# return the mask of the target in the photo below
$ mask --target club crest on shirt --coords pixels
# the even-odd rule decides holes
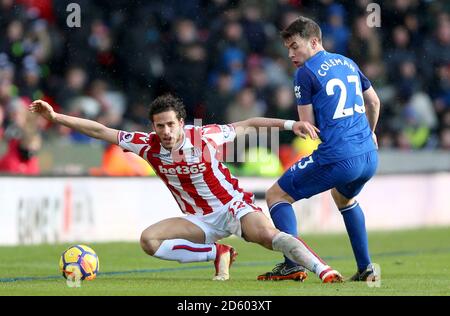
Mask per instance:
[[[221,125],[220,127],[222,131],[223,135],[223,136],[225,139],[229,138],[231,133],[230,128],[228,125]]]
[[[294,92],[297,99],[300,99],[301,97],[301,92],[300,88],[302,87],[298,86],[295,86],[294,88]]]
[[[200,163],[201,159],[202,153],[200,149],[196,147],[192,147],[192,148],[185,149],[183,152],[184,156],[184,160],[189,164]]]
[[[188,154],[193,157],[201,157],[202,154],[200,149],[196,147],[192,147],[194,148],[190,148],[186,154]]]

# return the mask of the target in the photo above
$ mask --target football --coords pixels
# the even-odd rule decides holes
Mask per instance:
[[[62,253],[59,264],[60,271],[62,272],[63,277],[67,279],[78,280],[94,280],[99,270],[99,260],[97,255],[93,249],[85,245],[75,245],[70,247]]]

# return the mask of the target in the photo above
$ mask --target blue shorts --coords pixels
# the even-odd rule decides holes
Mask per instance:
[[[296,201],[304,198],[308,198],[317,194],[328,190],[334,188],[348,199],[352,198],[359,194],[366,182],[375,174],[378,164],[378,155],[377,151],[372,151],[361,155],[350,158],[334,163],[322,165],[314,161],[313,155],[303,158],[290,167],[278,181],[279,186]]]

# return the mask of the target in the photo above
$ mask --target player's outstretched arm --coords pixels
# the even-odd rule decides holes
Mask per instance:
[[[264,127],[275,127],[279,128],[283,130],[291,130],[297,135],[303,138],[306,138],[306,135],[310,135],[310,137],[314,139],[318,138],[318,132],[320,132],[316,127],[308,122],[301,121],[297,122],[290,120],[284,120],[280,119],[259,117],[255,117],[242,121],[232,123],[236,131],[237,135],[241,135],[247,133],[249,127],[257,128]]]
[[[58,113],[55,112],[50,104],[44,101],[40,100],[35,100],[29,107],[29,111],[40,115],[48,120],[52,122],[57,123],[78,131],[88,136],[106,141],[114,144],[118,144],[117,143],[118,130],[112,129],[105,126],[97,122],[90,120],[79,118]]]

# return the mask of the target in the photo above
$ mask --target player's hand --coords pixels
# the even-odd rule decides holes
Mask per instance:
[[[33,113],[36,113],[40,115],[50,121],[54,120],[56,116],[56,114],[50,104],[44,101],[40,100],[34,100],[29,107],[29,111]]]
[[[318,133],[320,133],[320,130],[316,127],[310,123],[305,121],[298,121],[294,123],[293,127],[293,131],[296,135],[302,137],[304,140],[308,134],[312,139],[317,139],[319,138]]]
[[[372,138],[375,144],[377,149],[378,149],[378,144],[377,137],[375,133],[376,132],[372,132]]]

